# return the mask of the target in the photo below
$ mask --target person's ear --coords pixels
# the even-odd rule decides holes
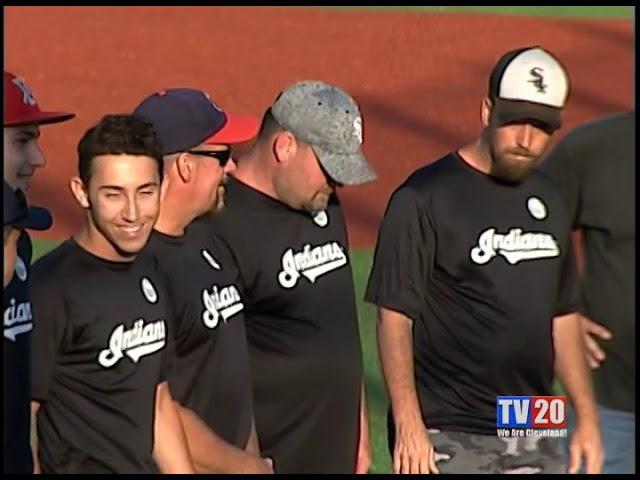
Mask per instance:
[[[282,163],[287,163],[295,156],[299,147],[295,137],[291,132],[285,131],[281,131],[275,137],[273,143],[273,152],[277,162]]]
[[[86,209],[90,208],[89,196],[88,191],[88,186],[86,186],[80,177],[74,176],[69,183],[69,187],[73,196],[78,203],[82,208]]]
[[[179,154],[175,160],[175,165],[179,178],[185,183],[189,183],[193,178],[195,174],[195,166],[193,159],[190,154],[184,152]]]
[[[487,97],[485,97],[482,102],[481,107],[481,119],[483,127],[488,127],[490,123],[493,106],[492,101]]]

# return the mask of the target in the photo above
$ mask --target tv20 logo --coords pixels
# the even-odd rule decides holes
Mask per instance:
[[[499,396],[497,399],[497,405],[496,424],[497,428],[530,428],[563,429],[567,427],[566,410],[566,396]]]

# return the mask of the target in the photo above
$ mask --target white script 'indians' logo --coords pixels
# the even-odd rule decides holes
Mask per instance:
[[[4,311],[4,337],[9,340],[15,342],[18,335],[30,332],[33,328],[31,303],[27,301],[27,302],[16,303],[15,298],[11,298],[8,306]]]
[[[103,367],[108,368],[113,366],[126,355],[136,364],[141,357],[154,353],[164,348],[166,341],[166,326],[164,320],[159,320],[145,324],[143,319],[136,320],[131,328],[126,329],[124,324],[118,325],[111,333],[109,341],[109,347],[101,351],[98,357],[98,361]]]
[[[498,254],[504,257],[508,263],[513,265],[523,260],[527,260],[557,257],[560,253],[559,247],[553,236],[547,233],[531,232],[525,232],[520,228],[513,228],[506,234],[497,233],[495,228],[489,228],[480,234],[477,245],[471,251],[470,258],[477,264],[485,264]]]
[[[220,316],[225,323],[231,317],[243,310],[244,306],[241,300],[240,294],[234,285],[219,288],[214,284],[210,292],[205,288],[202,294],[203,305],[205,309],[202,314],[202,320],[206,327],[212,329],[218,326]]]
[[[317,278],[341,267],[347,264],[347,258],[342,248],[336,241],[313,247],[309,244],[304,245],[301,251],[296,253],[290,248],[284,252],[281,259],[282,269],[278,275],[278,280],[281,286],[288,289],[294,287],[297,283],[301,275],[308,279],[311,283],[315,282]]]

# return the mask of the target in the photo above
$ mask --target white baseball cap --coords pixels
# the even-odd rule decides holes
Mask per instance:
[[[493,103],[493,115],[498,124],[504,124],[520,120],[533,120],[544,123],[552,130],[560,129],[562,123],[561,113],[566,104],[570,89],[569,78],[566,70],[557,58],[546,50],[537,46],[513,50],[503,55],[494,67],[489,80],[489,97]]]

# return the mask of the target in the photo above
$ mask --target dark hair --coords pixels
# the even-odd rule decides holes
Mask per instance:
[[[258,134],[258,138],[266,138],[284,129],[276,120],[273,115],[269,107],[265,112],[263,116],[259,132]]]
[[[111,114],[103,117],[100,122],[88,130],[79,142],[77,150],[79,161],[78,168],[79,176],[86,185],[91,177],[93,160],[96,156],[115,154],[142,155],[150,157],[156,160],[158,164],[158,170],[161,180],[163,176],[163,160],[161,143],[151,123],[141,117],[134,114]]]

